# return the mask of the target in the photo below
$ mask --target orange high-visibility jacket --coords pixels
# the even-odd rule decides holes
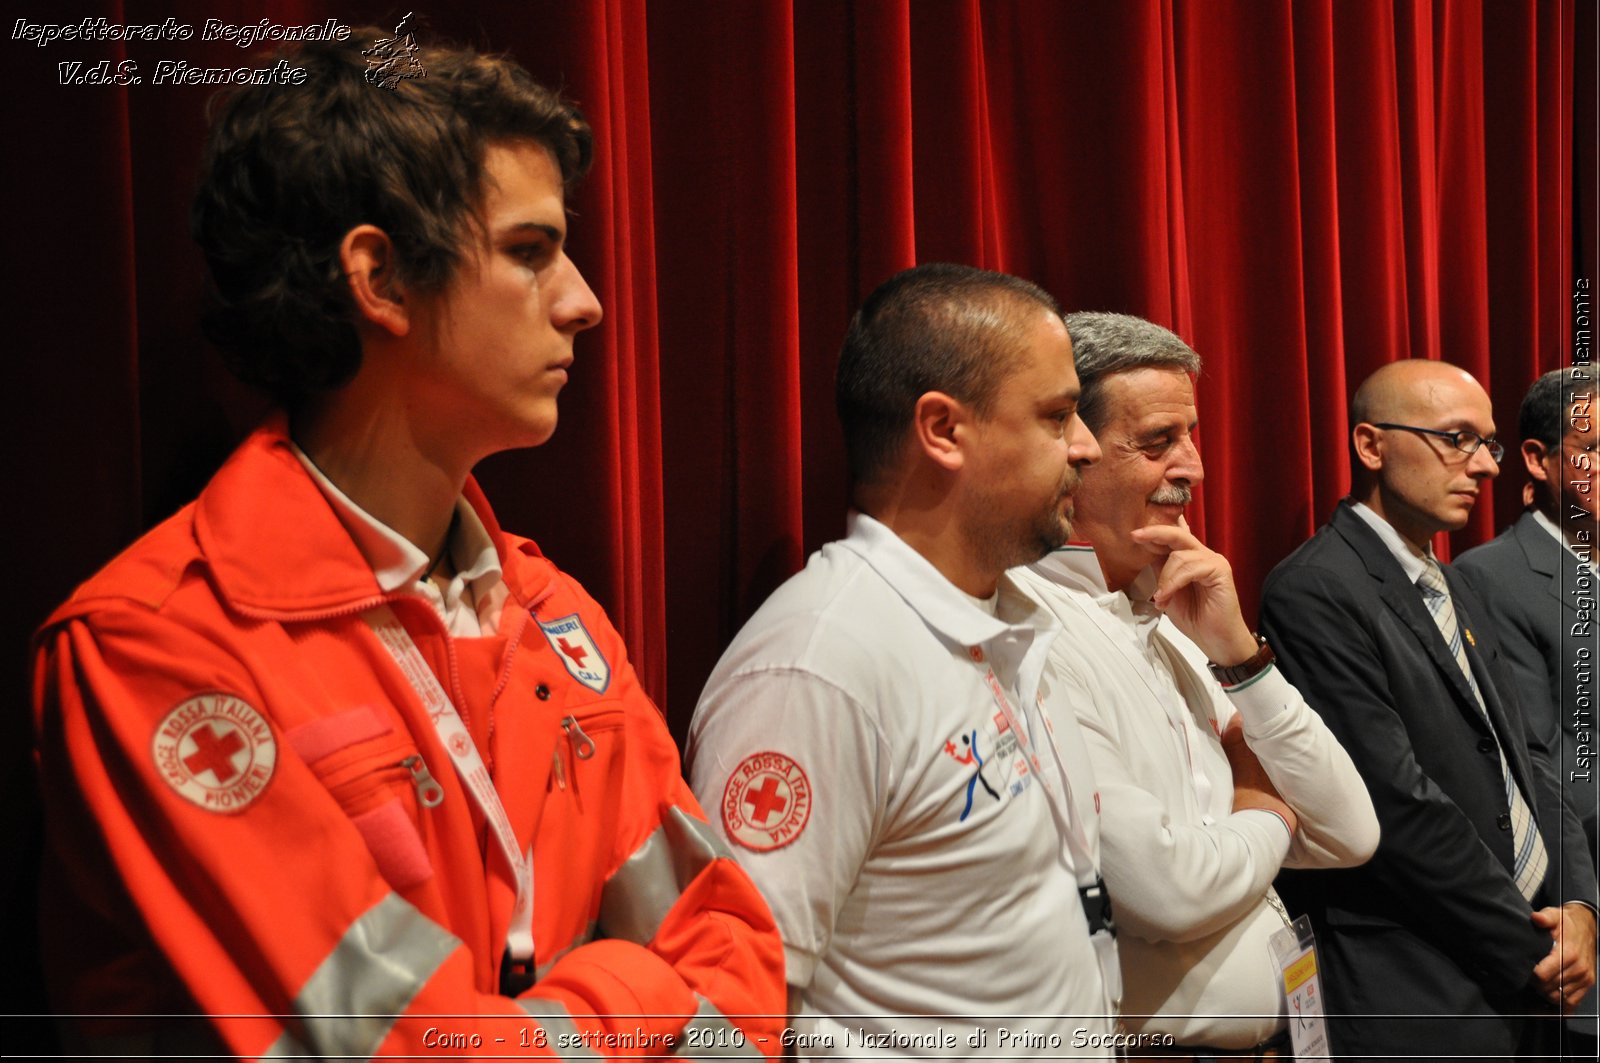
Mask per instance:
[[[41,629],[35,667],[37,758],[46,816],[45,947],[56,1005],[71,1014],[200,1012],[231,1055],[544,1055],[775,1054],[785,1005],[781,945],[765,901],[715,839],[680,775],[677,751],[600,606],[525,540],[501,532],[474,482],[465,493],[497,544],[510,593],[495,638],[454,640],[420,594],[380,594],[371,570],[273,421],[244,442],[193,504],[158,526],[74,594]],[[413,688],[362,616],[387,603],[468,724],[522,848],[534,851],[535,982],[513,997],[501,975],[516,881]],[[140,1037],[141,1023],[122,1022],[93,1032]]]

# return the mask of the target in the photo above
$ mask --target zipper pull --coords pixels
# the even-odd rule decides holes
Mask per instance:
[[[595,746],[591,739],[583,731],[575,717],[569,715],[562,720],[561,725],[568,737],[573,749],[575,757],[579,760],[586,760],[592,758],[595,752]]]
[[[432,775],[420,755],[414,755],[401,762],[401,766],[408,769],[421,806],[425,808],[433,808],[442,803],[444,795],[441,787]]]
[[[566,791],[566,783],[563,762],[559,748],[554,748],[552,754],[552,773],[560,790]]]

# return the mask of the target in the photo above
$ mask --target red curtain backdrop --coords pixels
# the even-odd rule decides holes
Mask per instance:
[[[582,337],[556,440],[540,450],[491,458],[479,472],[505,526],[532,536],[608,606],[646,683],[681,736],[706,673],[741,622],[815,547],[841,533],[848,492],[830,382],[838,343],[858,301],[890,273],[919,261],[954,260],[1021,274],[1051,290],[1067,308],[1130,311],[1174,328],[1206,358],[1198,396],[1208,474],[1191,522],[1232,560],[1251,613],[1263,575],[1321,522],[1347,487],[1345,402],[1364,375],[1398,357],[1442,358],[1471,370],[1492,391],[1502,438],[1512,441],[1520,395],[1535,375],[1573,360],[1574,284],[1595,279],[1595,5],[1589,0],[543,0],[416,9],[421,34],[508,52],[579,101],[597,131],[598,166],[573,201],[572,252],[607,307],[604,325]],[[219,67],[260,62],[271,46],[199,40],[204,21],[393,25],[408,8],[361,2],[84,3],[6,21],[11,351],[21,385],[12,549],[20,597],[5,638],[19,677],[5,720],[7,809],[26,809],[25,640],[52,605],[139,533],[191,497],[264,407],[228,380],[196,328],[202,267],[186,228],[207,89],[152,83],[160,60]],[[198,30],[190,41],[134,44],[18,41],[13,21],[87,17],[122,23],[175,19]],[[1445,551],[1485,540],[1519,511],[1521,472],[1510,459],[1499,486]],[[135,60],[145,82],[128,86],[60,85],[57,63]]]

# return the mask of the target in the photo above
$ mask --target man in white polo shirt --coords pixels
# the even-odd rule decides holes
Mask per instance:
[[[1053,299],[1025,280],[959,266],[925,265],[893,277],[870,296],[848,330],[838,371],[837,396],[854,484],[848,537],[817,552],[748,622],[711,675],[690,728],[688,750],[690,783],[772,906],[785,946],[799,1056],[1111,1056],[1117,967],[1098,870],[1098,804],[1086,751],[1046,663],[1058,624],[1004,574],[1067,541],[1079,469],[1099,458],[1099,448],[1076,414],[1078,387],[1069,340]]]
[[[1349,865],[1369,858],[1379,839],[1372,803],[1349,757],[1279,670],[1243,620],[1228,561],[1189,533],[1182,513],[1205,472],[1192,434],[1198,422],[1192,384],[1201,360],[1177,335],[1148,321],[1122,314],[1077,312],[1066,317],[1082,389],[1080,412],[1104,448],[1103,460],[1085,475],[1075,523],[1082,541],[1054,552],[1017,577],[1053,609],[1064,625],[1055,660],[1087,740],[1103,801],[1104,871],[1117,904],[1125,989],[1124,1024],[1150,1049],[1169,1045],[1185,1055],[1261,1058],[1289,1055],[1284,994],[1269,939],[1288,922],[1270,883],[1282,865]]]

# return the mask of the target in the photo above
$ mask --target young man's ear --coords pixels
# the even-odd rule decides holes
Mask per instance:
[[[373,325],[395,336],[405,336],[409,330],[410,322],[403,289],[396,276],[393,243],[383,229],[364,223],[346,233],[340,245],[340,263],[354,303],[360,315]]]
[[[961,469],[965,459],[964,443],[971,426],[971,410],[966,404],[943,392],[931,391],[922,395],[915,404],[913,419],[913,433],[918,449],[940,466],[951,472]]]

